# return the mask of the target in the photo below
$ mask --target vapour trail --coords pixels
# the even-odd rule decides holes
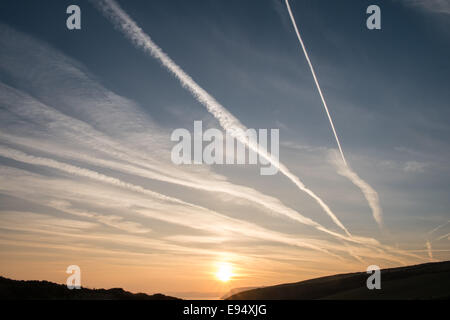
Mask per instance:
[[[379,226],[383,226],[382,211],[379,205],[379,198],[377,193],[371,186],[358,176],[355,172],[351,170],[349,166],[344,163],[339,157],[336,151],[330,151],[332,164],[336,167],[338,174],[343,176],[347,178],[354,184],[362,190],[363,194],[367,201],[372,211],[373,217]],[[333,159],[333,152],[336,155]]]
[[[307,61],[309,66],[317,88],[323,104],[326,112],[333,132],[339,149],[340,153],[345,165],[347,165],[347,163],[336,131],[326,102],[322,93],[322,91],[317,78],[313,67],[300,34],[295,20],[290,7],[288,0],[285,0],[288,11],[294,28],[298,39],[300,43]]]
[[[448,237],[450,241],[450,236],[449,238],[450,233],[449,233],[432,240],[427,239],[425,243],[425,247],[426,245],[428,255],[431,260],[433,259],[433,255],[432,242],[441,240]],[[449,220],[444,223],[438,226],[426,233],[427,238],[431,237],[435,232],[446,226],[450,223],[450,220]]]
[[[131,184],[110,176],[105,175],[95,171],[52,159],[39,156],[34,156],[12,148],[0,145],[0,156],[21,162],[39,166],[43,166],[55,169],[78,176],[87,178],[142,194],[150,196],[157,199],[182,205],[194,209],[195,212],[203,212],[220,219],[226,219],[220,223],[222,229],[234,232],[259,239],[274,241],[300,247],[307,248],[325,253],[341,260],[343,258],[329,250],[335,249],[342,251],[335,247],[325,246],[309,242],[308,239],[295,238],[240,220],[225,216],[213,210],[187,202],[146,189],[138,185]],[[366,242],[371,239],[356,237],[348,237],[332,232],[316,223],[317,229],[352,243],[361,244],[380,252],[388,260],[401,262],[401,260],[396,260],[396,256],[392,256],[386,253],[384,249],[375,240],[372,243]],[[169,215],[165,215],[151,214],[152,218],[195,228],[190,222],[182,221],[177,218],[173,218]],[[417,256],[400,251],[386,246],[385,249],[402,255],[417,258]],[[17,196],[20,190],[25,190],[26,188],[20,187],[11,194]],[[352,247],[346,246],[348,254],[356,258],[355,254],[350,251]],[[146,216],[146,210],[136,210],[141,213]],[[200,225],[196,227],[201,230],[209,230],[203,229]],[[114,197],[114,200],[121,199],[121,197]],[[372,252],[371,254],[363,256],[373,256]],[[75,199],[79,198],[78,192]],[[207,225],[210,226],[214,225],[214,223]]]
[[[52,168],[78,176],[84,177],[146,195],[150,196],[159,200],[170,202],[193,208],[194,209],[211,215],[225,219],[230,223],[227,225],[221,224],[221,229],[237,232],[241,234],[265,240],[270,240],[319,251],[334,256],[335,258],[342,259],[339,255],[333,253],[328,250],[313,243],[309,243],[306,239],[291,238],[280,233],[266,229],[250,223],[224,216],[221,214],[201,206],[197,205],[144,188],[140,186],[125,182],[119,179],[96,172],[92,170],[76,166],[52,159],[28,154],[19,150],[0,145],[0,156],[24,163]],[[169,217],[165,217],[164,221],[181,224],[184,224],[179,221],[170,220]],[[356,242],[352,237],[348,241]],[[190,221],[187,226],[193,227]],[[161,220],[161,217],[153,216],[156,218]]]
[[[448,221],[440,225],[439,225],[427,233],[427,236],[430,236],[437,231],[446,226],[450,223],[450,220],[448,220]],[[425,246],[426,244],[428,254],[431,260],[433,258],[432,253],[433,252],[432,247],[432,241],[428,240],[426,240]],[[433,240],[434,241],[438,241],[448,237],[450,239],[449,234],[450,236],[450,233],[447,234],[442,236],[441,236]]]
[[[135,46],[142,49],[151,56],[159,60],[163,66],[167,68],[180,82],[182,86],[192,94],[197,101],[204,105],[209,112],[218,120],[223,129],[228,130],[232,136],[252,150],[267,160],[295,184],[298,188],[306,193],[314,199],[330,217],[337,226],[339,226],[348,236],[352,236],[347,229],[339,220],[329,207],[324,203],[322,199],[304,185],[299,178],[290,172],[287,167],[280,163],[266,151],[258,148],[258,144],[246,139],[243,133],[248,129],[213,97],[201,87],[187,74],[165,53],[151,39],[136,23],[127,13],[123,11],[117,3],[113,0],[91,1],[112,22],[114,26],[133,42]]]
[[[379,202],[379,198],[377,192],[368,184],[364,181],[353,171],[352,171],[345,158],[337,133],[325,99],[324,97],[314,69],[299,31],[288,0],[285,0],[286,5],[290,18],[307,61],[322,102],[330,123],[335,139],[337,143],[342,160],[345,166],[339,173],[349,179],[355,185],[360,188],[369,204],[374,218],[380,227],[382,226],[382,211]]]
[[[313,227],[334,237],[355,243],[374,245],[379,245],[374,239],[343,235],[324,227],[313,220],[304,216],[299,212],[286,206],[276,198],[262,194],[251,188],[230,184],[211,184],[202,179],[200,180],[189,177],[180,178],[180,170],[175,174],[170,169],[161,171],[161,165],[152,164],[152,161],[131,149],[125,147],[112,140],[83,121],[72,118],[24,93],[0,82],[0,94],[9,110],[22,118],[37,119],[43,114],[48,121],[40,123],[56,136],[60,136],[62,132],[55,132],[47,125],[57,122],[62,126],[60,130],[69,135],[70,141],[76,141],[87,145],[91,148],[105,153],[113,158],[117,158],[133,165],[126,164],[94,157],[59,146],[54,146],[47,141],[45,143],[36,139],[13,136],[4,131],[0,130],[0,139],[8,144],[18,145],[52,154],[58,157],[75,159],[95,165],[99,164],[112,169],[131,174],[194,188],[207,191],[223,192],[250,201],[278,214],[283,215],[297,222]],[[11,95],[20,97],[19,101],[11,102]],[[170,170],[172,174],[168,175]]]
[[[450,223],[450,220],[448,220],[448,221],[438,226],[432,230],[427,233],[429,235],[433,234],[433,233],[442,228],[446,226],[446,225]]]
[[[431,261],[433,258],[433,252],[432,248],[431,243],[430,241],[426,241],[427,252],[430,259]]]
[[[448,233],[438,238],[437,240],[441,240],[445,238],[448,238],[446,239],[450,240],[450,233]]]

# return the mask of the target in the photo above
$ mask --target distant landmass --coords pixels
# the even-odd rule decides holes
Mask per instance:
[[[124,290],[120,288],[104,289],[93,289],[83,288],[69,290],[67,286],[46,281],[26,281],[16,280],[0,277],[0,299],[3,300],[178,300],[176,298],[160,294],[149,295],[144,293],[139,293],[135,294]]]
[[[232,296],[244,291],[247,291],[259,288],[262,288],[260,287],[240,287],[238,288],[234,288],[229,291],[221,296],[220,299],[224,299],[224,300]]]
[[[405,267],[385,269],[381,270],[381,290],[371,290],[367,289],[366,284],[367,279],[370,275],[365,272],[352,273],[329,276],[293,283],[272,286],[254,289],[237,293],[227,298],[229,300],[295,300],[334,299],[338,300],[379,299],[450,299],[450,261],[443,262],[429,263]]]

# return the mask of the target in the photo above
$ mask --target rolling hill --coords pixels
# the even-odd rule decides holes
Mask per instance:
[[[450,261],[429,263],[405,267],[386,269],[381,270],[381,290],[369,290],[366,286],[366,280],[370,275],[365,272],[352,273],[329,276],[294,283],[284,284],[254,289],[237,293],[227,298],[229,300],[297,300],[330,299],[342,300],[375,299],[450,299]]]
[[[177,298],[172,297],[161,294],[148,295],[143,293],[139,293],[135,294],[124,290],[120,288],[104,289],[89,289],[85,288],[69,290],[67,286],[46,281],[28,281],[14,280],[0,277],[0,300],[176,300]]]

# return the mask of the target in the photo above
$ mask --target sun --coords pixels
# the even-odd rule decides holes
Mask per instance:
[[[219,265],[216,274],[217,279],[223,282],[228,282],[233,276],[232,265],[228,263],[222,263],[220,264]]]

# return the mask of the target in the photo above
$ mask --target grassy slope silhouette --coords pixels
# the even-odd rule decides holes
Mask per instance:
[[[160,294],[149,295],[142,293],[135,294],[124,290],[120,288],[106,289],[89,289],[85,288],[69,290],[67,286],[46,281],[31,281],[11,280],[0,276],[0,299],[3,300],[173,300],[178,298],[171,297]]]
[[[443,262],[429,263],[405,267],[386,269],[381,270],[381,290],[368,290],[366,286],[366,282],[369,275],[365,272],[343,274],[324,277],[293,283],[260,288],[242,292],[228,297],[229,300],[253,300],[257,299],[266,300],[280,300],[343,299],[347,300],[368,299],[450,299],[450,261]]]

